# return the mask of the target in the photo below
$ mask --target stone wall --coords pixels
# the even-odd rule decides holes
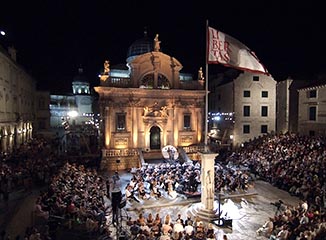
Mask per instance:
[[[118,157],[120,158],[114,157],[103,157],[101,163],[101,170],[115,171],[118,170],[118,171],[123,170],[130,170],[133,168],[138,168],[141,166],[139,157],[137,156],[126,156],[124,157]]]

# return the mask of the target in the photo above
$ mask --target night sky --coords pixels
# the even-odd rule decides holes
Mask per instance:
[[[192,73],[195,77],[200,66],[205,70],[205,63],[206,19],[210,26],[234,37],[252,49],[274,78],[278,81],[290,76],[294,78],[314,78],[317,74],[324,73],[326,68],[326,62],[323,58],[326,54],[325,13],[322,7],[311,1],[307,3],[299,1],[217,1],[213,0],[189,1],[166,0],[162,1],[120,0],[114,2],[107,0],[97,1],[51,0],[24,1],[12,0],[1,3],[0,10],[0,29],[6,31],[6,36],[0,36],[0,44],[6,47],[12,44],[17,50],[17,60],[37,81],[39,89],[54,91],[71,91],[71,81],[77,73],[77,69],[81,66],[92,86],[96,86],[99,82],[98,75],[103,68],[103,61],[109,58],[111,66],[116,64],[125,63],[128,47],[136,40],[143,37],[144,28],[146,27],[150,38],[154,38],[158,32],[161,43],[161,51],[178,59],[183,66],[182,72]],[[226,70],[222,65],[209,65],[209,71],[218,72]]]

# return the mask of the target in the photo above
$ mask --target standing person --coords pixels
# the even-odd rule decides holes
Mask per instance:
[[[112,216],[112,222],[117,224],[118,226],[119,222],[119,205],[122,199],[121,184],[120,178],[117,171],[115,173],[112,178],[111,195]]]
[[[109,177],[106,181],[106,188],[107,196],[110,200],[111,198],[110,194],[111,192],[110,193],[110,189],[111,191],[110,186],[112,182],[110,178]]]

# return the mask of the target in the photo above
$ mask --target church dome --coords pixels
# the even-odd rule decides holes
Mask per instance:
[[[139,55],[140,55],[153,51],[153,39],[148,38],[147,36],[147,32],[145,30],[144,35],[144,37],[133,42],[130,46],[127,53],[127,62],[129,62],[133,59]]]

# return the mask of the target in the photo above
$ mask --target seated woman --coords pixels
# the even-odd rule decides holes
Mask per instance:
[[[170,198],[175,199],[177,197],[177,193],[174,189],[173,184],[174,183],[170,182],[168,184],[168,190],[167,188],[168,195]]]
[[[136,221],[137,223],[137,225],[142,226],[144,222],[145,225],[146,221],[146,220],[142,213],[140,213]]]
[[[195,229],[195,237],[198,239],[204,239],[205,234],[204,229],[205,231],[204,227],[203,222],[200,221]]]
[[[258,236],[261,236],[270,237],[271,233],[272,234],[274,227],[273,218],[270,217],[269,220],[266,221],[263,226],[259,228],[256,232]]]
[[[152,227],[154,223],[154,219],[152,213],[149,213],[147,218],[146,219],[146,223],[148,227]]]
[[[146,193],[145,188],[143,183],[141,183],[140,185],[139,183],[138,191],[140,198],[145,200],[149,199],[149,195]]]
[[[214,229],[212,223],[209,223],[208,226],[208,228],[206,232],[206,239],[209,240],[215,240],[216,238],[214,231]]]
[[[160,228],[162,225],[162,221],[160,217],[159,213],[156,213],[155,219],[154,220],[154,224],[159,226]]]
[[[160,226],[155,222],[154,222],[151,228],[151,232],[153,232],[154,236],[154,237],[158,238],[160,235]]]
[[[158,184],[156,180],[153,180],[151,183],[150,188],[151,192],[151,196],[154,197],[159,198],[161,197],[161,193],[158,188],[159,188]]]
[[[169,225],[172,225],[172,220],[170,214],[166,214],[164,221],[164,222],[168,222]]]

